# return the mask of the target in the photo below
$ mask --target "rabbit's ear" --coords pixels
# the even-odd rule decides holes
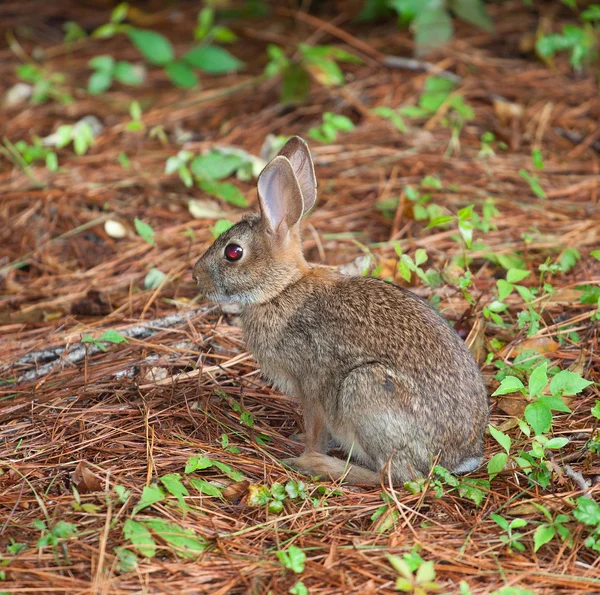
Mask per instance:
[[[278,154],[287,157],[291,164],[302,191],[304,206],[304,213],[308,212],[314,205],[317,197],[317,183],[313,163],[307,143],[301,137],[293,136],[283,147]]]
[[[278,155],[264,168],[258,179],[258,188],[259,200],[262,216],[267,226],[269,232],[282,237],[286,235],[290,229],[300,221],[303,213],[303,196],[297,179],[290,161],[284,155]]]

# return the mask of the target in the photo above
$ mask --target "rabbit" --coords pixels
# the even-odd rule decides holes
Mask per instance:
[[[278,390],[299,400],[303,407],[305,434],[305,453],[283,462],[307,475],[346,481],[349,485],[381,483],[383,471],[396,485],[428,474],[435,461],[456,474],[474,471],[483,460],[483,438],[489,415],[487,391],[480,370],[467,346],[447,321],[426,302],[409,291],[380,279],[347,276],[327,267],[308,264],[303,255],[299,222],[316,202],[316,177],[308,146],[300,137],[292,137],[261,173],[257,181],[260,213],[248,216],[218,237],[194,265],[193,276],[200,292],[213,302],[238,304],[245,343],[266,376]],[[350,455],[346,461],[328,455],[329,436]]]

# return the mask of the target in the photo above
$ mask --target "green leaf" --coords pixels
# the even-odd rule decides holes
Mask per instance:
[[[128,9],[128,2],[122,2],[115,7],[111,13],[110,22],[116,24],[120,23],[127,17]]]
[[[596,399],[594,407],[591,409],[591,413],[596,419],[600,419],[600,401]]]
[[[503,447],[507,454],[510,452],[511,444],[511,439],[508,435],[497,429],[490,424],[488,427],[491,434],[498,443]]]
[[[309,595],[309,592],[307,588],[302,581],[298,581],[294,586],[290,588],[289,593],[292,595]]]
[[[302,549],[296,546],[292,545],[286,550],[276,552],[276,554],[281,563],[287,568],[297,573],[303,573],[306,556]]]
[[[143,82],[143,78],[140,72],[130,62],[124,61],[119,61],[116,65],[114,73],[115,78],[121,83],[128,85],[139,85]]]
[[[92,36],[94,38],[104,39],[109,38],[115,35],[119,29],[117,24],[112,23],[107,23],[102,25],[93,31]]]
[[[244,164],[243,158],[235,154],[223,153],[217,150],[213,150],[206,154],[197,156],[191,163],[190,168],[193,174],[199,178],[210,180],[221,180],[231,175]]]
[[[87,34],[85,30],[77,23],[73,21],[68,21],[63,24],[62,28],[65,32],[64,39],[64,43],[67,44],[71,42],[86,38]]]
[[[325,112],[323,116],[324,123],[325,122],[331,123],[336,129],[347,132],[354,130],[355,126],[351,119],[346,116],[340,114],[336,114],[331,112]]]
[[[549,440],[544,446],[545,449],[551,449],[558,450],[563,447],[569,442],[568,438],[564,437],[556,437]]]
[[[243,67],[244,63],[238,59],[225,49],[218,46],[201,46],[193,49],[182,57],[182,60],[195,67],[205,72],[212,74],[223,74],[236,71]]]
[[[206,550],[209,546],[208,542],[202,538],[196,537],[193,531],[182,528],[176,524],[156,519],[144,521],[144,525],[150,528],[155,534],[168,543],[176,548],[177,554],[182,557],[189,558],[195,557],[200,553]]]
[[[155,246],[154,235],[154,231],[151,226],[136,217],[134,220],[136,230],[139,235],[148,243],[152,246]]]
[[[214,180],[201,179],[197,181],[199,187],[206,192],[221,199],[230,204],[240,207],[245,207],[249,206],[246,198],[236,186],[232,184],[219,182]]]
[[[152,267],[145,277],[144,282],[144,287],[147,289],[154,289],[160,286],[166,278],[168,276],[159,269]]]
[[[505,466],[508,460],[508,456],[507,453],[501,452],[494,455],[488,462],[487,469],[490,479],[492,479],[505,468]]]
[[[112,83],[112,73],[103,71],[95,71],[90,77],[88,83],[88,93],[95,95],[100,94],[104,92],[109,89]]]
[[[510,529],[514,529],[523,527],[527,525],[528,521],[524,519],[520,518],[515,518],[517,519],[512,520],[509,525]]]
[[[99,341],[90,335],[88,334],[81,339],[82,344],[83,343],[91,343],[102,351],[105,352],[107,351],[106,347]]]
[[[500,385],[492,395],[493,396],[503,395],[512,393],[518,391],[522,391],[524,387],[523,383],[517,377],[511,376],[507,376],[501,383]]]
[[[56,146],[58,149],[62,148],[66,146],[70,143],[72,138],[73,125],[60,125],[56,132],[57,137]]]
[[[156,554],[156,543],[147,528],[140,523],[131,519],[127,519],[124,524],[123,528],[123,532],[125,539],[129,540],[137,551],[144,556],[150,558]]]
[[[310,91],[311,85],[311,80],[309,74],[298,64],[290,64],[283,72],[283,78],[281,94],[281,103],[288,103],[302,102],[306,99]]]
[[[554,410],[569,413],[572,411],[569,408],[560,397],[556,396],[543,396],[538,398],[538,402],[539,401],[551,410]]]
[[[452,10],[459,18],[483,29],[489,32],[493,32],[494,30],[493,24],[486,10],[482,0],[453,0],[450,5]]]
[[[151,64],[163,66],[172,61],[174,57],[173,47],[168,39],[162,35],[154,31],[146,30],[131,27],[127,29],[127,34],[134,45]]]
[[[418,266],[426,262],[428,258],[427,253],[425,249],[417,249],[415,253],[415,264]]]
[[[205,480],[201,479],[194,478],[190,478],[190,483],[195,489],[204,494],[208,496],[215,497],[222,497],[222,489],[215,485]]]
[[[415,31],[415,41],[417,46],[432,47],[438,47],[444,44],[451,39],[453,32],[453,27],[451,18],[441,1],[433,6],[428,5],[427,10],[422,10],[417,13],[412,25]]]
[[[550,390],[553,395],[576,395],[583,391],[587,387],[594,383],[584,379],[580,375],[569,370],[563,370],[553,377],[550,384]]]
[[[498,296],[498,300],[502,302],[507,298],[514,289],[514,285],[500,278],[497,282]]]
[[[435,580],[436,575],[433,561],[428,561],[423,563],[418,567],[416,575],[416,580],[418,583],[431,582]]]
[[[132,101],[129,108],[131,119],[138,123],[141,119],[142,113],[141,107],[138,101]]]
[[[402,118],[397,111],[389,107],[385,106],[380,106],[371,110],[373,114],[377,115],[383,118],[390,120],[395,127],[401,132],[406,132],[406,127]]]
[[[600,505],[596,502],[586,497],[580,497],[576,500],[577,506],[573,513],[574,517],[579,521],[587,525],[594,526],[600,525]]]
[[[128,343],[127,338],[117,331],[113,329],[111,329],[104,332],[100,338],[100,341],[103,341],[117,344],[122,343]]]
[[[89,60],[88,65],[95,70],[107,73],[112,73],[115,63],[114,59],[109,55],[99,55]]]
[[[434,219],[430,221],[426,228],[427,229],[438,226],[443,225],[452,221],[455,219],[453,216],[442,216],[440,217],[434,218]]]
[[[524,415],[526,420],[532,428],[536,435],[544,434],[549,430],[552,424],[552,414],[550,409],[542,402],[539,400],[529,404],[525,408]]]
[[[506,280],[510,283],[517,283],[531,275],[531,271],[527,270],[522,270],[514,268],[510,268],[507,272]]]
[[[160,487],[156,485],[146,486],[143,489],[141,498],[138,504],[134,508],[131,515],[134,515],[145,508],[163,500],[164,500],[165,496],[163,492]]]
[[[198,84],[199,80],[197,75],[191,67],[180,59],[179,61],[170,62],[165,66],[165,70],[169,78],[174,85],[181,88],[192,88]]]
[[[121,573],[133,572],[137,567],[137,557],[134,552],[126,548],[119,546],[120,547],[115,547],[114,551],[118,558],[117,571]]]
[[[600,261],[600,250],[594,250],[590,252],[590,256],[591,256]]]
[[[184,496],[190,495],[187,489],[181,482],[181,475],[174,473],[163,476],[159,479],[170,494],[176,497],[183,511],[187,509],[184,499]]]
[[[86,121],[77,127],[74,127],[73,132],[74,137],[73,142],[74,150],[77,155],[82,155],[86,153],[88,149],[93,143],[93,132],[91,127]]]
[[[58,158],[55,152],[51,151],[47,155],[45,160],[47,169],[50,171],[54,172],[58,171]]]
[[[244,475],[240,472],[231,468],[231,467],[219,461],[212,461],[213,465],[234,481],[238,482],[244,480]]]
[[[503,529],[507,532],[509,528],[509,524],[508,521],[499,515],[497,514],[490,514],[491,518]]]
[[[529,378],[528,390],[530,398],[534,398],[540,394],[546,386],[548,381],[547,372],[548,362],[544,361],[543,363],[535,368]]]

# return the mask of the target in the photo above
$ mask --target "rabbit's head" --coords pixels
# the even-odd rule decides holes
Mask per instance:
[[[308,147],[300,137],[292,137],[274,159],[264,168],[258,179],[258,190],[260,213],[245,218],[220,236],[216,240],[196,263],[193,272],[193,278],[197,284],[200,292],[212,301],[237,303],[243,305],[261,303],[269,300],[303,275],[308,267],[303,255],[299,227],[302,216],[314,205],[316,198],[316,180],[312,161]]]

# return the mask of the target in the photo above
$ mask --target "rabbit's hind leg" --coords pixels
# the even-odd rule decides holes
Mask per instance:
[[[313,477],[319,477],[324,480],[329,479],[336,481],[343,478],[344,484],[355,485],[378,485],[380,482],[380,474],[352,463],[316,452],[306,452],[299,457],[285,460],[284,462],[298,471],[306,475]]]
[[[391,477],[395,485],[427,474],[429,467],[429,455],[427,449],[427,438],[423,433],[412,412],[412,401],[410,392],[401,378],[386,366],[378,363],[371,363],[355,368],[344,379],[338,392],[332,417],[332,432],[348,452],[353,452],[364,465],[379,472],[390,465]]]

